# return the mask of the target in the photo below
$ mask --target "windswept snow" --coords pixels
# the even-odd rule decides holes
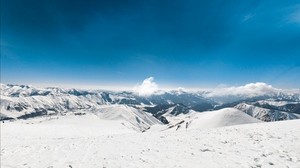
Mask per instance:
[[[56,120],[52,120],[39,123],[36,119],[24,121],[20,121],[8,123],[1,123],[1,167],[5,168],[16,167],[30,167],[34,168],[47,167],[83,167],[87,168],[92,167],[106,167],[110,168],[119,167],[194,167],[226,167],[230,168],[235,167],[276,167],[280,168],[285,167],[296,168],[300,167],[300,120],[294,120],[277,122],[248,124],[217,128],[203,129],[196,128],[185,131],[155,131],[142,133],[138,133],[124,127],[120,121],[116,120],[107,120],[106,123],[97,122],[101,119],[94,115],[92,116],[64,116],[67,118]],[[109,131],[106,125],[113,126]],[[236,111],[229,115],[235,116]]]

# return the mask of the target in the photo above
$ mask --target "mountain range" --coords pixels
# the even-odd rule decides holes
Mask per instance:
[[[260,88],[251,86],[247,86],[248,91],[242,88],[228,88],[212,90],[205,90],[189,91],[182,89],[164,91],[160,90],[150,95],[144,96],[140,95],[134,91],[118,91],[96,90],[70,89],[66,89],[55,87],[40,88],[27,85],[21,85],[1,84],[1,112],[0,119],[3,121],[8,120],[12,121],[28,119],[38,117],[57,117],[67,115],[84,115],[88,113],[94,114],[104,119],[111,120],[124,120],[131,124],[131,127],[137,130],[144,131],[151,128],[153,124],[162,124],[174,126],[180,122],[184,123],[183,118],[195,116],[195,114],[206,112],[213,113],[219,111],[238,111],[247,115],[252,118],[265,122],[296,119],[300,119],[300,95],[299,90],[282,90],[259,84]],[[236,120],[240,120],[237,116]]]

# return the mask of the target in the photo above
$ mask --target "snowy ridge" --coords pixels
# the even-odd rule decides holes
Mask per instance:
[[[284,120],[299,119],[300,117],[300,115],[292,113],[285,112],[277,110],[272,110],[264,108],[253,106],[255,105],[251,105],[244,103],[242,103],[235,106],[235,108],[240,110],[253,117],[263,121],[277,121]]]
[[[59,116],[63,116],[69,113],[77,115],[84,115],[87,113],[93,113],[103,119],[110,120],[122,120],[131,124],[130,127],[135,130],[144,131],[148,129],[151,125],[160,123],[156,118],[149,114],[123,104],[113,104],[113,101],[119,102],[118,96],[114,96],[112,100],[106,92],[91,92],[73,89],[67,90],[56,88],[37,89],[31,86],[23,86],[5,85],[1,84],[1,119],[29,119],[34,117],[53,116],[51,115]]]
[[[167,91],[155,91],[152,95],[142,96],[130,91],[120,91],[116,92],[112,91],[55,88],[51,87],[45,88],[38,88],[27,85],[9,85],[1,84],[1,108],[0,120],[25,119],[52,115],[57,116],[65,115],[68,113],[93,113],[108,119],[118,116],[132,124],[135,128],[143,131],[158,122],[167,124],[175,119],[171,118],[182,114],[189,115],[190,111],[202,112],[209,111],[214,111],[226,108],[236,108],[248,114],[253,117],[263,121],[272,121],[296,119],[299,118],[300,110],[300,104],[298,91],[283,92],[283,90],[276,89],[264,84],[258,83],[236,88],[228,88],[220,94],[221,90],[213,91],[187,91],[182,89]],[[247,95],[252,89],[256,91],[252,94]],[[228,103],[219,103],[226,99]]]
[[[213,102],[195,94],[183,93],[178,94],[177,92],[173,93],[174,92],[160,94],[146,97],[140,96],[132,92],[115,92],[109,91],[68,89],[52,88],[37,88],[25,85],[7,85],[1,84],[1,119],[21,118],[23,119],[52,114],[59,115],[63,115],[68,112],[85,111],[93,112],[99,109],[103,109],[102,105],[116,105],[121,104],[134,107],[141,106],[152,106],[156,104],[165,104],[184,103],[190,105],[202,102]]]
[[[111,120],[124,120],[130,123],[141,131],[144,131],[148,129],[153,125],[156,124],[161,124],[158,120],[148,113],[142,112],[132,107],[130,107],[126,105],[103,105],[94,112],[93,113],[98,116],[102,119]]]

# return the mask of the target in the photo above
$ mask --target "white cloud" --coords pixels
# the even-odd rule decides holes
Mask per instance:
[[[142,83],[143,84],[137,84],[134,88],[135,92],[138,93],[139,96],[149,96],[156,92],[157,90],[158,92],[158,85],[154,82],[154,78],[152,77],[148,77],[150,78],[146,78]]]
[[[222,88],[218,88],[214,90],[207,95],[208,97],[223,96],[228,96],[232,95],[235,96],[237,95],[250,97],[262,95],[273,94],[278,92],[279,90],[265,83],[259,82],[255,83],[250,83],[243,86],[233,87]]]

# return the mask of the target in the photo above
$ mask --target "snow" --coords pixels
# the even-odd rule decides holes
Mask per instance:
[[[298,114],[285,112],[277,110],[272,110],[264,108],[258,107],[244,103],[237,104],[234,108],[238,109],[244,112],[253,117],[263,121],[273,121],[286,120],[299,119],[300,117],[300,115]]]
[[[107,120],[124,120],[130,123],[134,126],[133,129],[137,129],[143,131],[151,127],[151,125],[157,124],[161,123],[154,117],[152,115],[145,112],[142,112],[132,107],[130,107],[126,105],[102,105],[102,106],[98,108],[96,112],[93,113],[95,114],[101,118]]]
[[[191,120],[190,128],[213,128],[227,126],[243,124],[256,123],[262,122],[246,114],[239,110],[232,108],[224,108],[224,109],[208,112],[200,113],[196,113],[195,118],[192,122]]]
[[[213,111],[197,112],[190,110],[175,116],[171,114],[175,107],[170,108],[164,115],[171,123],[167,125],[162,124],[153,115],[141,110],[146,106],[143,102],[149,102],[154,106],[150,100],[138,96],[131,92],[110,92],[75,90],[66,90],[58,88],[46,88],[42,89],[24,85],[8,85],[0,84],[1,110],[0,117],[6,117],[21,118],[11,122],[7,120],[1,124],[1,167],[53,167],[146,167],[265,167],[300,167],[300,120],[265,123],[261,121],[273,121],[285,119],[298,119],[300,115],[257,107],[251,104],[241,103],[233,108],[225,108]],[[248,91],[254,90],[257,95],[278,92],[273,87],[262,83],[258,83],[230,89],[224,98],[228,99],[227,94],[231,95],[232,89],[239,90],[233,98],[238,98],[244,94],[248,96]],[[266,103],[278,106],[290,103],[299,103],[299,95],[278,95],[293,99],[279,99],[280,101],[270,99],[258,101],[260,103]],[[146,96],[160,94],[152,77],[147,79],[144,83],[147,93],[141,95]],[[168,95],[173,98],[185,94],[185,90],[169,91],[167,96],[159,98],[156,102],[172,102]],[[188,94],[179,99],[184,102],[202,101],[201,95]],[[24,120],[20,117],[43,109],[47,113]],[[132,105],[130,102],[141,105]],[[127,105],[123,102],[129,102]]]
[[[85,114],[87,115],[78,116],[72,115],[56,117],[44,117],[36,119],[23,120],[19,120],[12,122],[6,122],[1,125],[1,139],[7,136],[14,138],[30,139],[33,137],[48,138],[51,134],[52,138],[69,138],[74,137],[76,138],[93,136],[108,135],[124,133],[130,133],[137,132],[130,128],[131,124],[123,120],[109,120],[101,119],[95,115]],[[7,132],[7,130],[11,130]]]
[[[63,116],[58,119],[54,118],[50,120],[46,120],[42,118],[1,123],[1,167],[5,168],[12,167],[30,167],[34,168],[47,167],[110,167],[173,167],[268,167],[288,167],[292,168],[300,167],[300,120],[294,120],[266,123],[256,123],[214,128],[200,128],[199,125],[191,125],[187,130],[181,131],[160,131],[161,125],[154,125],[152,131],[142,133],[134,131],[126,126],[129,123],[123,120],[104,120],[95,115],[91,115],[87,114],[82,116]],[[234,116],[240,116],[238,111],[228,110],[228,116],[224,115],[222,111],[214,115],[218,120],[223,117],[234,118]],[[199,123],[206,120],[211,121],[208,117],[200,120],[200,116],[196,115]],[[209,116],[208,114],[200,113],[200,114]],[[195,119],[192,123],[197,123]]]
[[[184,121],[185,122],[181,124],[180,130],[184,129],[185,127],[185,123],[188,122],[188,128],[190,129],[194,129],[213,128],[227,126],[233,125],[246,124],[253,123],[257,123],[261,122],[261,121],[250,116],[241,111],[234,108],[225,108],[223,109],[214,111],[200,112],[202,113],[196,112],[191,110],[188,114],[182,114],[175,117],[174,116],[166,115],[167,118],[173,125],[180,122],[180,121]],[[176,130],[176,127],[172,128]]]

